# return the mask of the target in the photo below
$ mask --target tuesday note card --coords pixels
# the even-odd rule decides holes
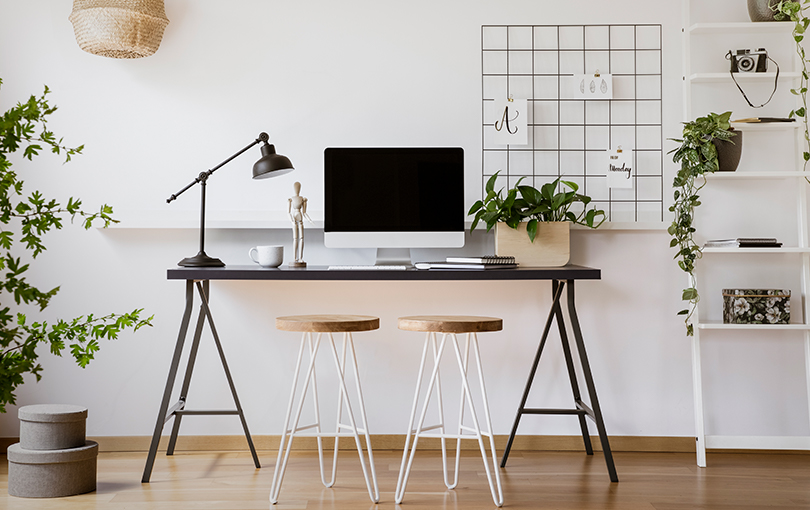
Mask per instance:
[[[634,172],[633,163],[633,151],[627,149],[621,148],[606,151],[606,166],[605,164],[608,188],[633,188],[633,176]]]

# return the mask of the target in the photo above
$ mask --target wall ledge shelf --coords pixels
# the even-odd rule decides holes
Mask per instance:
[[[121,222],[109,225],[108,230],[159,229],[199,229],[199,211],[130,211],[116,211],[112,216]],[[207,211],[206,230],[223,229],[261,229],[282,230],[293,228],[286,212],[274,211]],[[606,222],[597,229],[592,229],[585,226],[573,225],[571,230],[582,231],[665,231],[670,223],[662,221],[637,222],[628,221],[624,222]],[[314,223],[305,222],[305,229],[324,230],[324,211],[308,211]],[[485,226],[480,223],[475,232],[481,235],[486,233]],[[469,232],[473,221],[468,218],[465,222],[465,231]],[[98,226],[97,230],[105,230]]]
[[[804,331],[810,330],[810,325],[793,323],[789,324],[727,324],[720,322],[701,322],[696,325],[701,330],[748,330],[752,331],[765,330]]]
[[[736,22],[698,23],[692,24],[689,28],[690,34],[699,34],[712,35],[722,33],[737,33],[743,31],[758,33],[780,33],[791,34],[794,24],[786,20],[785,22]]]

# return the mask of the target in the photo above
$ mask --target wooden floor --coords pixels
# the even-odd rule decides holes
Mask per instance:
[[[672,453],[614,453],[620,483],[610,484],[602,456],[570,452],[515,452],[511,454],[507,468],[501,470],[505,500],[504,508],[519,509],[601,510],[606,509],[688,510],[703,509],[743,510],[764,509],[810,509],[810,455],[709,453],[709,468],[697,468],[694,454]],[[275,458],[274,452],[264,451],[259,454],[265,468],[256,470],[248,453],[225,452],[179,453],[172,457],[158,456],[150,484],[140,484],[146,453],[101,453],[98,460],[98,489],[94,493],[58,499],[26,499],[7,496],[8,465],[3,458],[0,468],[0,509],[92,509],[131,510],[228,509],[270,509],[268,496]],[[394,451],[374,451],[381,496],[377,509],[494,509],[480,458],[468,451],[463,454],[459,488],[449,491],[443,486],[439,452],[430,451],[418,452],[404,502],[399,508],[392,502],[401,453]],[[357,458],[348,451],[341,453],[337,483],[331,490],[320,485],[316,453],[296,451],[291,458],[276,510],[321,509],[375,509],[368,498]]]

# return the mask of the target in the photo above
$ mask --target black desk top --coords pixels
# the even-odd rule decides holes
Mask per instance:
[[[279,268],[263,268],[257,265],[234,265],[223,267],[195,268],[180,267],[167,269],[168,280],[306,280],[371,281],[377,280],[390,281],[442,281],[465,280],[597,280],[601,278],[601,269],[572,265],[555,268],[522,267],[510,269],[472,270],[419,270],[415,269],[401,270],[328,270],[326,266],[309,266],[305,268],[295,269],[283,266]]]

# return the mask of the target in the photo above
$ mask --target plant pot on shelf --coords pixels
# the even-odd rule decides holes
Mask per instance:
[[[502,222],[496,223],[495,240],[495,254],[501,256],[507,255],[514,256],[519,266],[536,267],[558,267],[566,265],[570,258],[570,222],[538,222],[537,234],[533,242],[529,239],[526,228],[527,222],[520,223],[517,229],[513,229]]]
[[[743,144],[742,132],[736,129],[735,134],[730,140],[721,140],[713,139],[712,142],[715,146],[717,150],[719,171],[735,171],[740,163]]]
[[[748,0],[747,4],[749,16],[752,22],[763,22],[776,21],[774,18],[774,12],[771,8],[779,3],[779,0]]]

